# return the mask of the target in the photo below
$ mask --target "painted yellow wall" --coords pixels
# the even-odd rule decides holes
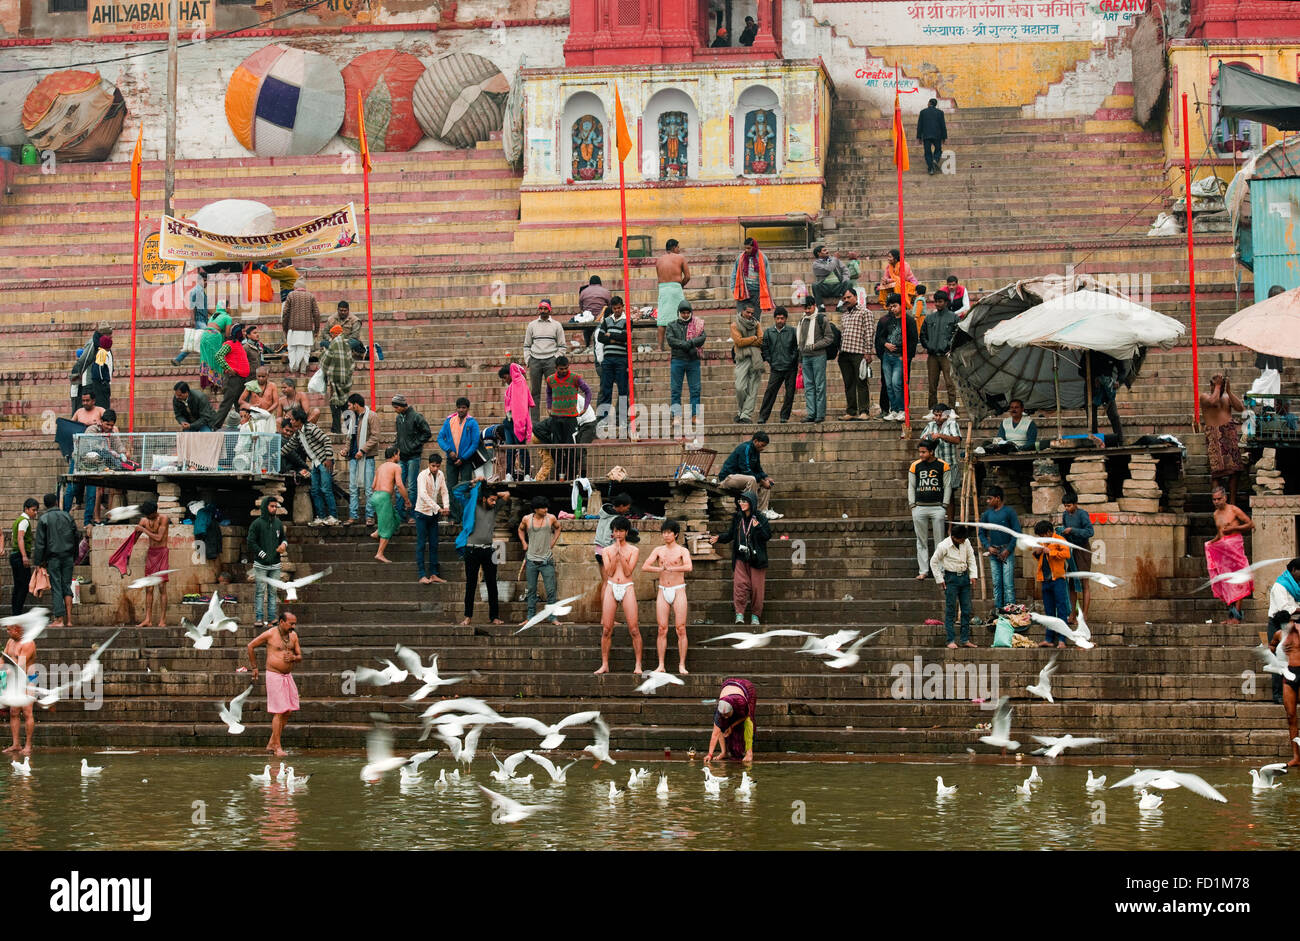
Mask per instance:
[[[1090,42],[1076,42],[969,44],[965,45],[891,46],[879,51],[891,65],[896,61],[905,74],[918,80],[924,88],[934,88],[940,97],[954,99],[958,107],[991,107],[1018,106],[1030,103],[1092,53]]]

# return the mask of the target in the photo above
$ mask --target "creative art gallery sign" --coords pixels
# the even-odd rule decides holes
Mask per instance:
[[[93,35],[105,35],[166,32],[169,27],[170,0],[158,0],[154,2],[124,2],[120,0],[88,0],[88,30]],[[211,29],[214,25],[216,0],[178,0],[178,29],[186,32],[200,27]]]

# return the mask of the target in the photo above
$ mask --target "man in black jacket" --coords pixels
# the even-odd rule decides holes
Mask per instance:
[[[744,624],[744,613],[747,607],[751,613],[751,625],[759,626],[764,603],[766,570],[768,566],[767,544],[771,536],[770,524],[762,513],[757,512],[757,495],[752,491],[748,491],[736,498],[737,509],[728,532],[710,537],[710,543],[731,543],[733,548],[733,604],[736,624]]]
[[[942,145],[947,139],[944,115],[937,106],[937,99],[929,99],[928,107],[922,110],[918,117],[917,138],[922,142],[929,175],[933,175],[938,171],[942,154]]]
[[[174,386],[173,413],[181,431],[210,431],[217,430],[216,415],[206,394],[193,392],[186,381],[178,381]]]
[[[902,297],[895,292],[887,296],[887,312],[876,324],[874,343],[876,354],[881,363],[882,371],[887,388],[890,404],[883,419],[889,421],[903,421],[905,405],[903,374],[903,330],[906,326],[906,351],[909,368],[918,344],[915,319],[902,316]]]
[[[784,386],[784,396],[779,415],[780,422],[785,423],[790,419],[796,387],[797,376],[800,365],[800,357],[795,328],[788,325],[788,310],[783,307],[776,307],[773,312],[774,326],[765,330],[761,345],[761,356],[770,366],[769,381],[764,392],[758,420],[760,424],[765,424],[770,416],[779,390]]]
[[[596,404],[597,420],[603,421],[608,411],[602,412],[602,406],[608,406],[612,401],[613,392],[617,387],[620,403],[614,403],[624,410],[626,405],[622,404],[629,396],[628,377],[628,341],[626,315],[623,297],[614,296],[604,311],[604,315],[596,332],[596,340],[602,347],[602,360],[600,366],[600,386]]]
[[[391,403],[396,416],[394,442],[399,450],[399,459],[402,469],[402,479],[409,495],[417,492],[417,482],[421,467],[423,446],[434,437],[426,419],[408,403],[403,395],[398,394],[392,398]],[[413,518],[413,506],[407,504],[398,493],[394,495],[394,509],[399,522],[403,524]]]
[[[937,393],[939,377],[941,372],[945,382],[946,395],[950,401],[955,401],[957,396],[951,365],[950,354],[958,322],[958,315],[949,305],[949,294],[944,290],[936,290],[933,295],[935,310],[925,318],[920,335],[920,343],[927,353],[928,395],[927,404],[932,407],[938,402]]]
[[[58,497],[54,494],[45,494],[43,500],[45,509],[37,522],[32,555],[33,565],[46,568],[50,582],[51,606],[55,618],[49,625],[56,627],[71,626],[72,585],[75,556],[79,543],[79,535],[71,515],[58,507]]]

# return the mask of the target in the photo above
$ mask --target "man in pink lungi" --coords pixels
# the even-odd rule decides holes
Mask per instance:
[[[253,681],[257,679],[258,670],[254,649],[265,644],[267,648],[266,662],[267,710],[273,715],[271,736],[266,749],[278,756],[287,755],[281,744],[281,734],[287,722],[288,713],[299,710],[298,692],[291,672],[294,664],[302,660],[298,636],[295,630],[297,619],[293,613],[282,609],[278,621],[247,645],[250,668]]]
[[[1216,486],[1211,493],[1217,536],[1205,544],[1207,568],[1210,578],[1242,570],[1250,565],[1244,549],[1243,533],[1253,530],[1253,521],[1236,505],[1229,503],[1226,491],[1222,486]],[[1243,617],[1238,602],[1254,593],[1253,579],[1243,583],[1221,580],[1212,585],[1213,593],[1227,605],[1228,617],[1224,623],[1228,625],[1240,624]]]

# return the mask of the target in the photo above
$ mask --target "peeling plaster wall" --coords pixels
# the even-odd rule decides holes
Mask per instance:
[[[234,158],[253,156],[235,138],[225,117],[224,103],[227,82],[238,65],[253,52],[276,41],[328,55],[341,69],[357,55],[373,49],[399,49],[427,61],[449,52],[470,52],[489,58],[512,81],[524,55],[530,67],[563,65],[562,45],[567,31],[565,27],[511,27],[502,42],[493,29],[370,33],[214,40],[183,49],[179,52],[177,159]],[[167,73],[165,43],[74,43],[37,47],[15,47],[4,50],[5,68],[29,67],[44,71],[151,50],[154,54],[98,66],[101,74],[119,86],[128,106],[128,119],[110,160],[129,160],[134,146],[136,125],[145,121],[144,158],[163,159],[165,142]],[[351,153],[351,149],[336,136],[320,153]],[[448,149],[448,145],[426,136],[414,150]]]

